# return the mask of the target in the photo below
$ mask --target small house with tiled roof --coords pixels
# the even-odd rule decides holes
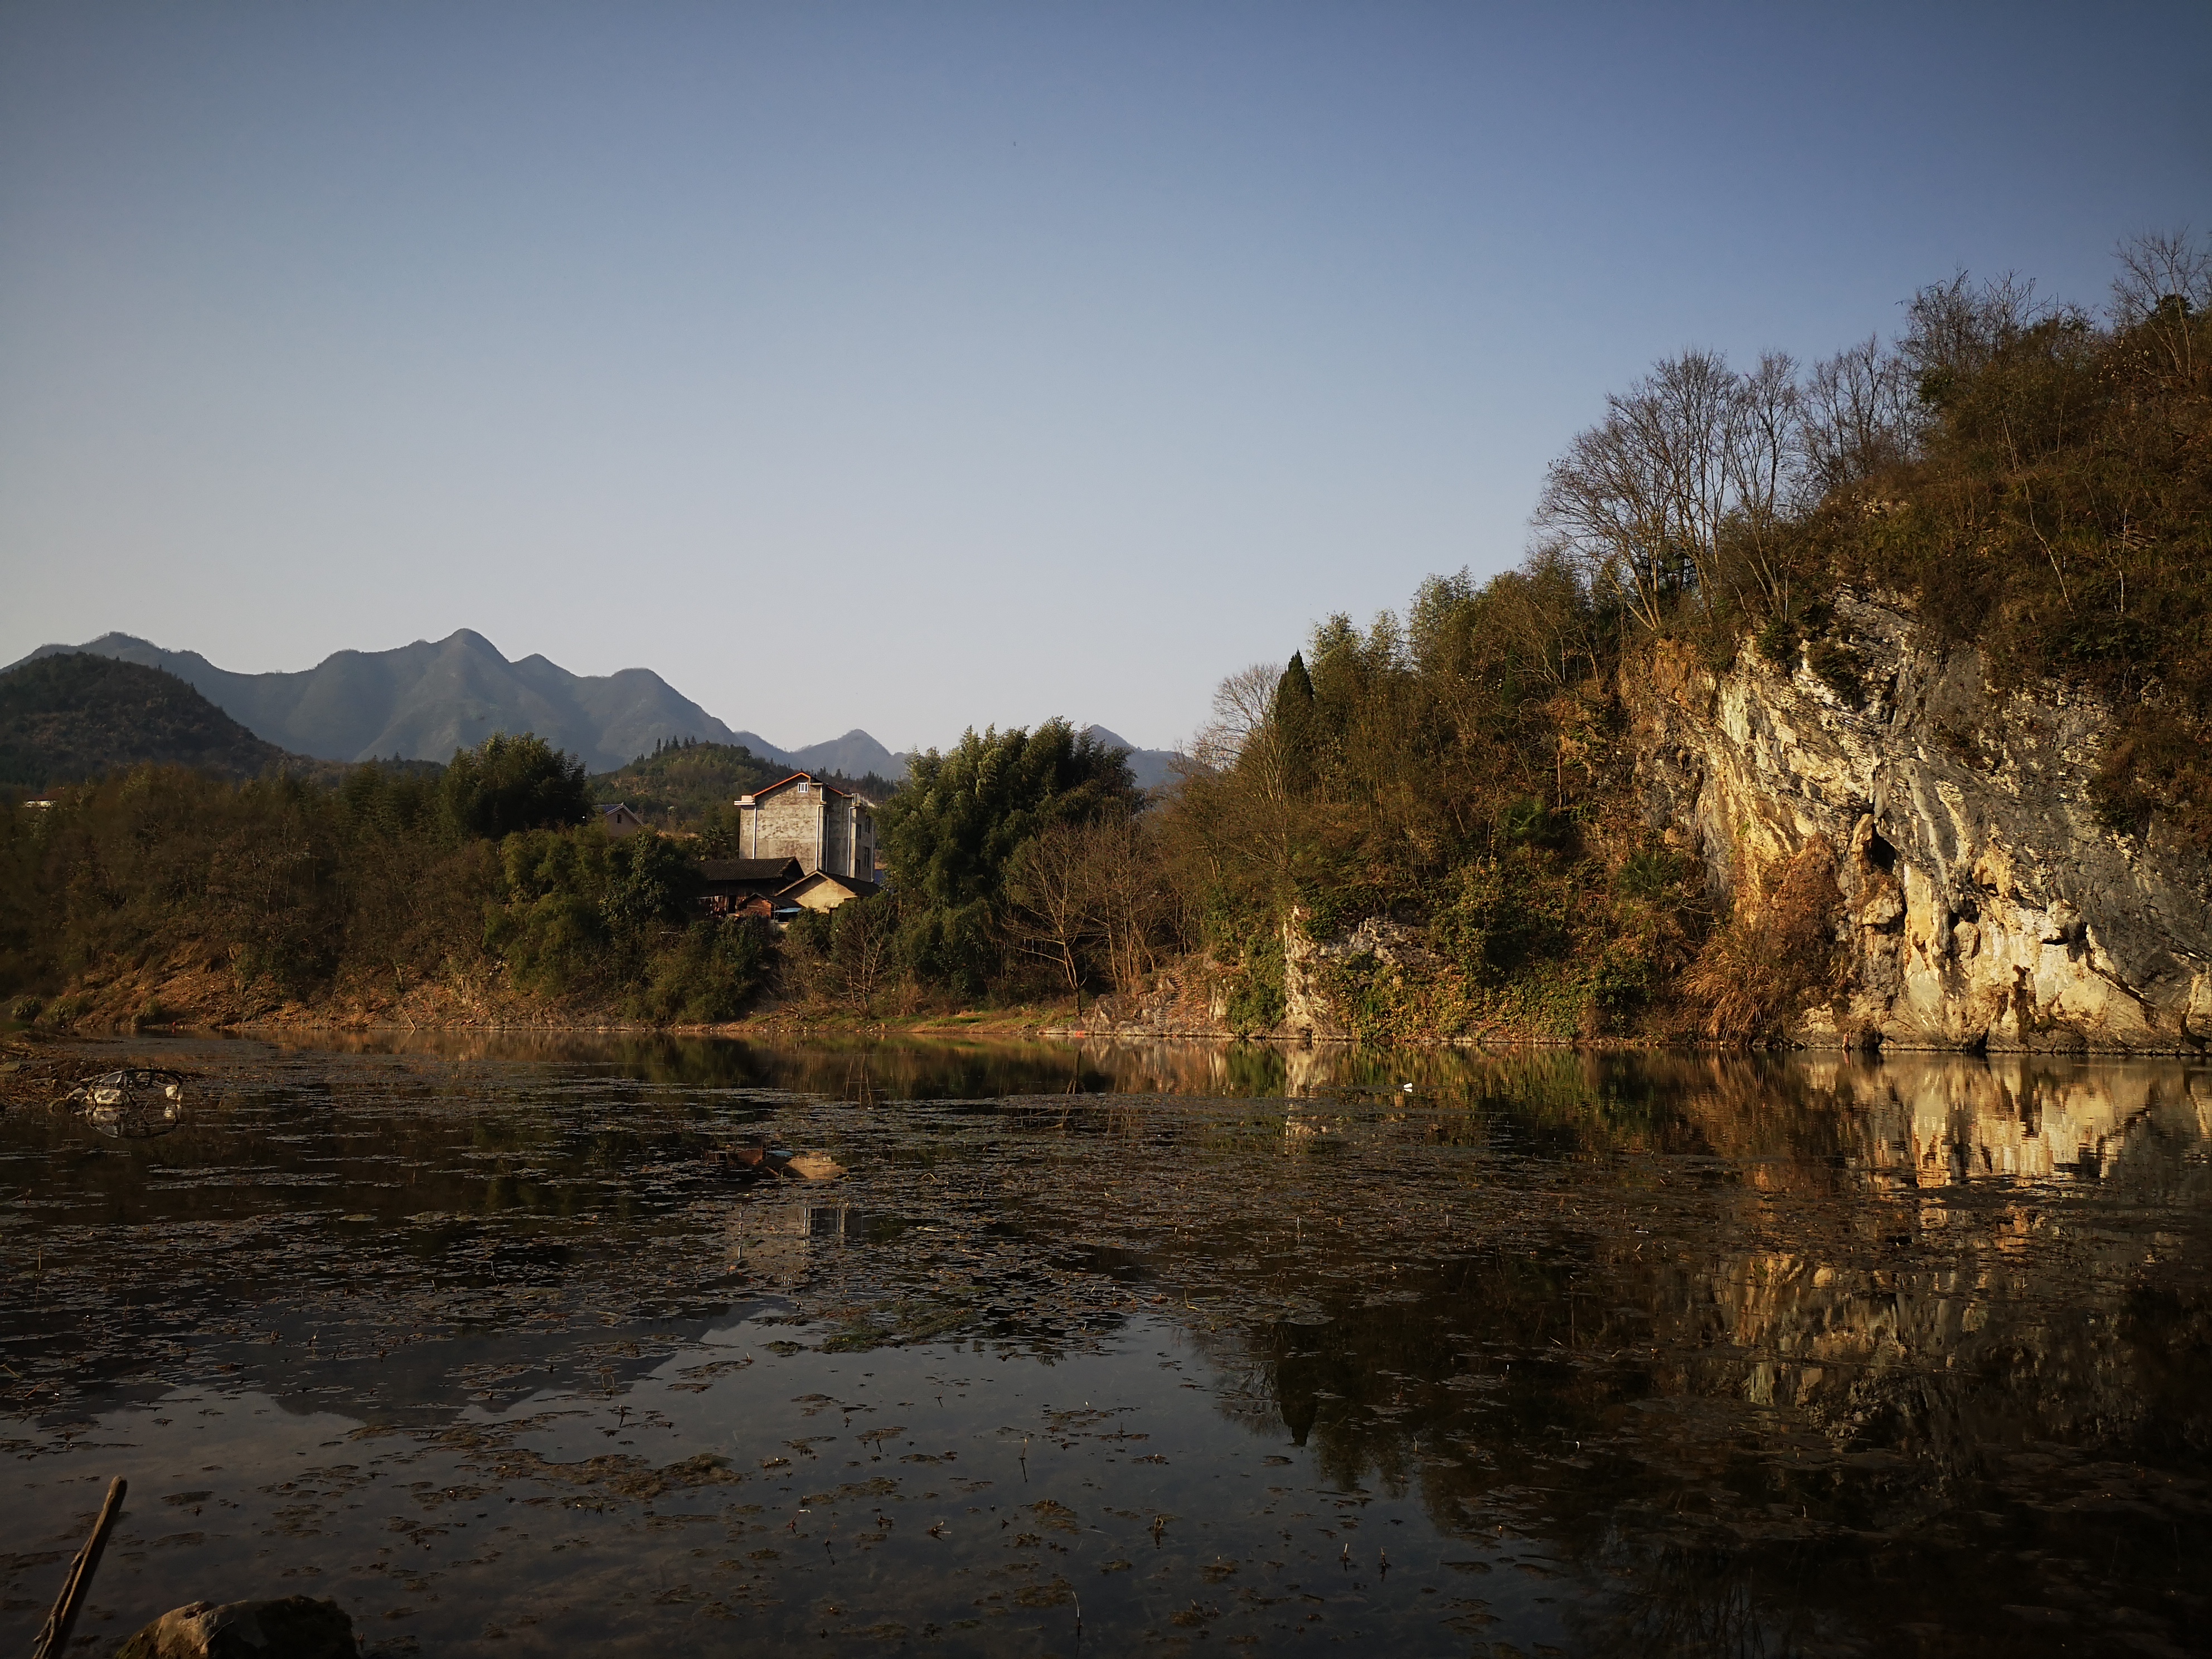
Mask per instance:
[[[873,881],[817,871],[808,873],[775,895],[775,904],[779,911],[792,907],[813,910],[830,910],[854,898],[870,896],[881,890],[878,884]]]
[[[705,859],[699,863],[702,879],[701,902],[707,914],[713,915],[770,915],[778,906],[776,896],[802,879],[805,873],[795,859]]]

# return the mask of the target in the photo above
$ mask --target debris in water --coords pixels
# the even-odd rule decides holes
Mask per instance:
[[[797,1152],[757,1140],[731,1146],[710,1148],[705,1154],[705,1162],[714,1171],[747,1181],[765,1178],[809,1180],[829,1180],[844,1173],[844,1167],[820,1151]]]
[[[109,1534],[120,1513],[128,1485],[125,1477],[113,1478],[92,1533],[74,1559],[62,1592],[41,1632],[34,1653],[34,1659],[55,1659],[70,1646],[72,1632],[94,1573],[97,1569]]]
[[[794,1155],[790,1151],[757,1141],[732,1146],[708,1148],[704,1160],[714,1171],[743,1179],[783,1176]]]
[[[149,1139],[167,1134],[182,1125],[185,1115],[185,1078],[175,1071],[155,1068],[127,1068],[99,1075],[80,1084],[60,1103],[73,1109],[100,1133],[116,1139]]]

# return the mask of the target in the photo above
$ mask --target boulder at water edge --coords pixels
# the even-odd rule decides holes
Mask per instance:
[[[356,1659],[357,1650],[349,1615],[335,1601],[296,1595],[279,1599],[237,1601],[216,1606],[202,1601],[170,1611],[131,1636],[117,1650],[116,1659]]]

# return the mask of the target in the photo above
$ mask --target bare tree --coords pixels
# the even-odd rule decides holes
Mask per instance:
[[[1681,562],[1672,534],[1670,497],[1659,458],[1641,441],[1639,424],[1630,413],[1631,398],[1610,398],[1607,419],[1574,438],[1565,455],[1551,463],[1535,520],[1576,565],[1594,590],[1615,592],[1632,614],[1654,631],[1662,627],[1667,602],[1681,586]]]
[[[1767,352],[1753,372],[1736,377],[1729,403],[1724,439],[1727,495],[1723,509],[1737,566],[1749,573],[1770,615],[1784,616],[1789,611],[1789,574],[1781,554],[1787,521],[1801,503],[1804,471],[1803,416],[1796,361],[1785,353]]]
[[[872,1012],[873,1000],[896,967],[896,938],[900,918],[897,896],[884,893],[840,906],[833,914],[831,960],[849,1004],[862,1013]]]
[[[1212,698],[1212,719],[1193,742],[1193,757],[1211,770],[1225,771],[1248,757],[1265,760],[1263,751],[1273,738],[1271,719],[1275,693],[1283,672],[1279,665],[1256,662],[1221,681]]]
[[[1963,268],[1947,282],[1923,287],[1907,304],[1908,327],[1898,343],[1898,352],[1917,376],[1917,389],[1923,399],[1938,401],[1948,385],[1983,368],[1996,354],[2031,329],[2063,314],[2062,309],[2035,299],[2033,282],[2011,273],[1976,284]]]
[[[1081,827],[1058,821],[1023,843],[1009,863],[1006,887],[1009,905],[1006,919],[1007,939],[1022,953],[1054,966],[1065,979],[1071,993],[1079,997],[1083,976],[1083,956],[1097,933],[1089,846]]]
[[[1176,900],[1163,852],[1143,818],[1117,814],[1088,824],[1055,823],[1022,845],[1008,869],[1006,936],[1017,950],[1053,968],[1077,996],[1095,968],[1102,968],[1115,990],[1127,993],[1140,989],[1174,927]]]
[[[1638,619],[1656,630],[1674,599],[1693,596],[1708,612],[1723,583],[1723,538],[1748,536],[1756,553],[1751,568],[1770,597],[1778,583],[1771,544],[1793,495],[1800,470],[1796,366],[1785,355],[1768,354],[1751,375],[1736,375],[1718,353],[1692,350],[1661,362],[1625,394],[1609,396],[1605,421],[1578,435],[1548,472],[1536,520],[1595,588],[1616,590]]]
[[[1877,336],[1870,337],[1815,365],[1801,397],[1801,435],[1807,484],[1814,495],[1853,484],[1909,459],[1917,442],[1921,418],[1910,368],[1899,355],[1882,347]]]
[[[1084,836],[1094,926],[1115,991],[1127,994],[1138,991],[1158,962],[1159,951],[1173,927],[1176,905],[1162,850],[1145,819],[1117,817],[1089,826]]]
[[[2142,327],[2167,356],[2175,373],[2185,378],[2194,373],[2194,330],[2191,320],[2212,307],[2212,242],[2200,244],[2185,226],[2174,231],[2142,233],[2121,243],[2118,254],[2119,270],[2112,283],[2112,317],[2124,328]]]
[[[1708,611],[1719,583],[1717,551],[1721,530],[1734,494],[1730,451],[1741,384],[1718,353],[1692,351],[1660,363],[1635,405],[1639,433],[1656,460],[1668,505],[1673,541],[1688,567],[1696,596]]]

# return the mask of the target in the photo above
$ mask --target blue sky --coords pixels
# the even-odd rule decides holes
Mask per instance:
[[[1900,299],[1960,267],[2033,275],[2048,294],[2098,302],[2122,234],[2212,218],[2212,6],[1516,7],[1455,5],[12,4],[0,16],[0,654],[119,629],[252,672],[476,628],[514,658],[539,651],[579,672],[650,665],[728,722],[796,745],[862,725],[896,748],[1062,713],[1160,745],[1192,732],[1222,675],[1289,653],[1322,615],[1400,605],[1425,574],[1516,562],[1545,463],[1652,358],[1690,344],[1816,356],[1897,321]]]

